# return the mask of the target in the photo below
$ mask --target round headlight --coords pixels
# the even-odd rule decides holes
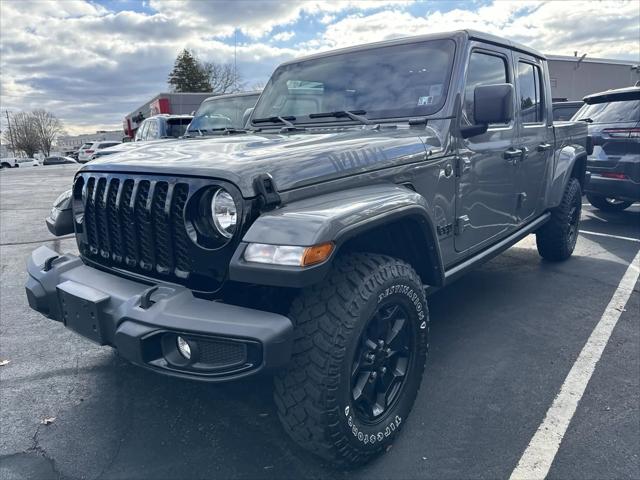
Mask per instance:
[[[221,187],[213,196],[211,202],[211,209],[214,226],[220,234],[227,238],[231,238],[235,232],[237,224],[237,208],[234,200],[230,193]]]

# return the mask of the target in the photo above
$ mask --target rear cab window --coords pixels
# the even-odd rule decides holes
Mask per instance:
[[[536,65],[523,61],[519,61],[517,70],[519,89],[519,115],[523,124],[538,124],[544,122],[544,102],[542,90],[542,76],[540,68]]]

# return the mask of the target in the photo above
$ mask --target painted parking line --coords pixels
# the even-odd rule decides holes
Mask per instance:
[[[554,401],[511,475],[509,480],[522,480],[544,479],[547,475],[580,400],[615,327],[634,288],[640,274],[640,249],[626,271],[605,311],[590,336],[571,369]]]
[[[588,231],[584,230],[580,230],[580,233],[582,233],[590,235],[599,236],[623,240],[640,243],[640,239],[629,237],[615,235],[598,232]]]

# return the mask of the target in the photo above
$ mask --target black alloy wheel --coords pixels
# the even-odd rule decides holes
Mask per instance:
[[[351,384],[354,413],[364,423],[376,423],[396,402],[404,385],[411,362],[412,348],[412,337],[409,332],[410,326],[407,313],[399,303],[393,302],[379,308],[369,322],[360,340],[360,344],[353,362]]]

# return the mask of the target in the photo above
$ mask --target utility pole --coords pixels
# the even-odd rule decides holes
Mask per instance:
[[[14,157],[16,157],[15,143],[13,134],[14,134],[13,130],[11,127],[9,115],[7,109],[5,109],[6,116],[7,120],[7,127],[9,131],[9,135],[11,144],[11,148],[13,152]]]

